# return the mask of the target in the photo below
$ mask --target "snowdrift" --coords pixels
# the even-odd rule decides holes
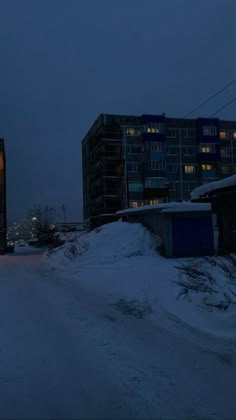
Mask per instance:
[[[65,273],[69,281],[79,282],[91,292],[107,297],[107,301],[123,313],[139,317],[148,316],[166,325],[174,322],[178,329],[179,323],[184,323],[205,332],[220,336],[234,337],[236,311],[236,256],[177,259],[168,259],[160,256],[156,250],[158,239],[139,223],[114,222],[103,226],[93,231],[64,236],[65,244],[46,255],[44,261],[49,269],[58,270]]]

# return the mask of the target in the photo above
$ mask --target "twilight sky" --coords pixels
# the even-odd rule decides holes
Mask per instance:
[[[81,140],[99,113],[141,114],[150,113],[157,114],[165,112],[167,116],[183,116],[205,99],[236,77],[236,23],[236,0],[230,0],[25,0],[0,0],[0,137],[5,137],[7,157],[8,218],[23,217],[28,209],[38,204],[45,204],[58,208],[65,203],[68,219],[75,221],[82,221],[82,189]],[[236,83],[225,92],[194,116],[207,116],[228,101],[236,96]],[[220,113],[219,118],[236,119],[236,102]]]

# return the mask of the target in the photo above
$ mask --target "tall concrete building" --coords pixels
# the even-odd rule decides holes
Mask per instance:
[[[5,155],[4,140],[0,138],[0,254],[4,254],[6,249],[6,160]]]
[[[216,118],[203,118],[191,119],[169,118],[164,115],[151,115],[133,116],[101,114],[94,123],[83,140],[82,145],[83,167],[83,178],[84,220],[99,224],[112,219],[112,215],[118,210],[130,207],[137,207],[149,204],[156,204],[167,201],[179,201],[189,199],[190,193],[196,186],[228,176],[236,173],[236,121],[223,121]]]

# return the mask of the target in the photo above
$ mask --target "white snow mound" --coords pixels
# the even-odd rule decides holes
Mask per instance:
[[[77,256],[91,259],[98,263],[106,263],[118,261],[122,258],[128,258],[138,256],[151,256],[156,255],[155,249],[158,242],[158,237],[152,234],[144,227],[138,223],[119,222],[121,221],[104,225],[90,232],[85,232],[78,234],[69,234],[61,237],[65,242],[63,245],[49,252],[46,257],[50,257],[51,263],[61,266],[68,264],[71,260],[75,260]]]
[[[88,248],[86,255],[90,257],[111,257],[116,258],[129,257],[143,255],[153,255],[155,252],[155,247],[158,239],[153,235],[144,227],[140,223],[114,222],[113,223],[107,224],[87,234],[83,239],[88,244]]]

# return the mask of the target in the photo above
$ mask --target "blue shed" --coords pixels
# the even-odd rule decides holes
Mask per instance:
[[[136,209],[128,209],[118,212],[122,219],[135,222],[140,222],[159,236],[161,240],[161,252],[168,257],[188,257],[212,255],[217,250],[218,244],[218,231],[216,225],[216,216],[211,211],[211,205],[208,203],[177,202],[179,203],[165,203],[153,206],[146,206]]]
[[[169,257],[187,257],[213,255],[217,247],[216,240],[216,236],[217,234],[214,229],[214,215],[212,215],[209,206],[203,205],[197,209],[188,204],[186,205],[180,206],[182,207],[165,209],[160,212],[163,219],[163,235],[162,237],[164,254]]]

